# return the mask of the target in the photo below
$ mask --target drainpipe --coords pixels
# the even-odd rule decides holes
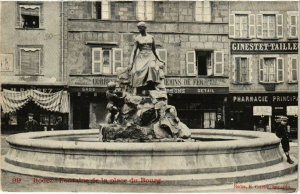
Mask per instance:
[[[61,18],[61,80],[63,83],[64,79],[64,12],[63,14],[64,10],[63,0],[61,2],[61,14],[60,12]]]

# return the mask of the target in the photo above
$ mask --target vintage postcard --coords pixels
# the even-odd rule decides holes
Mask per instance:
[[[299,1],[280,1],[168,0],[155,0],[121,1],[115,0],[79,1],[0,1],[0,85],[1,123],[1,190],[12,192],[100,192],[137,193],[141,192],[164,193],[174,192],[185,193],[238,193],[288,193],[298,191],[298,124],[299,30]]]

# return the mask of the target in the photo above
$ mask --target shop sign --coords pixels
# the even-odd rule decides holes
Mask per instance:
[[[270,106],[253,106],[253,115],[256,116],[271,116],[272,114],[272,107]]]
[[[166,87],[197,87],[201,86],[208,87],[227,87],[228,85],[228,78],[167,78],[166,77],[165,82]],[[102,87],[106,87],[109,82],[112,81],[116,81],[116,77],[95,77],[97,76],[91,77],[87,76],[85,77],[72,77],[71,76],[69,85],[72,86],[81,86]]]
[[[251,53],[296,53],[294,54],[298,53],[298,42],[231,42],[231,53],[233,54],[242,53],[244,54]]]
[[[25,91],[31,89],[46,93],[50,93],[57,92],[63,89],[61,88],[63,87],[56,87],[58,88],[50,87],[42,87],[30,86],[24,87],[26,86],[11,86],[9,87],[3,87],[6,89],[14,91]]]
[[[298,115],[298,106],[287,106],[287,115],[290,116],[294,116]]]
[[[293,95],[289,94],[280,94],[282,95],[276,94],[267,94],[263,95],[253,94],[248,94],[246,95],[232,95],[231,98],[231,102],[234,103],[280,103],[293,102],[297,103],[298,101],[298,96],[297,94]]]
[[[227,87],[205,87],[201,88],[167,88],[167,93],[170,94],[228,94],[229,92],[229,88]]]

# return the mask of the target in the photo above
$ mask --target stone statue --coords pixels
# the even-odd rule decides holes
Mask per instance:
[[[139,93],[144,90],[147,91],[156,89],[165,90],[164,82],[163,81],[164,77],[164,73],[163,71],[165,63],[166,62],[162,61],[156,51],[154,37],[146,32],[147,27],[144,22],[140,22],[136,25],[140,33],[135,39],[134,46],[131,56],[129,64],[131,71],[131,85],[134,89],[134,93]]]
[[[190,130],[177,116],[177,112],[174,106],[168,105],[167,100],[167,93],[164,84],[164,72],[163,74],[164,63],[159,57],[156,52],[154,38],[150,35],[146,33],[146,25],[143,21],[137,24],[140,34],[135,39],[135,43],[130,62],[130,66],[117,69],[117,84],[114,82],[108,82],[106,96],[108,101],[107,108],[108,112],[107,120],[107,124],[100,124],[100,137],[102,137],[102,141],[118,141],[122,142],[133,141],[189,141],[191,134]]]

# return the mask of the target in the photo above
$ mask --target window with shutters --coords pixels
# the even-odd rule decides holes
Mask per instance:
[[[198,51],[189,51],[186,53],[186,57],[187,75],[190,76],[223,76],[224,72],[224,52],[222,51],[209,51],[205,50],[205,51],[200,50],[202,51],[196,50]]]
[[[283,58],[279,57],[275,58],[276,57],[262,57],[260,58],[259,71],[259,80],[260,82],[269,83],[283,82],[284,80],[284,67]]]
[[[288,30],[289,38],[297,38],[297,12],[292,12],[288,13]]]
[[[235,37],[238,38],[247,38],[248,36],[248,15],[244,14],[239,14],[235,15]]]
[[[109,19],[110,17],[110,5],[108,0],[103,0],[101,1],[93,2],[93,10],[92,8],[93,12],[93,18],[97,19],[106,20],[104,19]]]
[[[235,66],[235,82],[238,83],[249,83],[250,81],[250,66],[249,68],[250,58],[248,57],[241,56],[237,56],[234,58]]]
[[[289,67],[290,71],[289,69],[290,73],[289,71],[290,76],[288,77],[290,77],[290,81],[293,82],[297,82],[298,78],[298,57],[296,56],[290,56],[289,59]]]
[[[22,75],[40,75],[41,73],[41,48],[19,48],[19,73]]]
[[[18,26],[21,28],[32,29],[41,27],[41,9],[42,5],[24,4],[18,4],[18,14],[17,18],[19,22]]]
[[[253,38],[256,36],[255,23],[255,16],[254,14],[250,14],[247,12],[241,12],[234,14],[230,14],[229,19],[229,37],[236,38],[242,38],[240,39],[247,38]]]
[[[275,15],[263,15],[263,38],[275,38]]]
[[[195,21],[204,22],[211,22],[211,2],[209,1],[196,1],[195,10]]]
[[[121,48],[114,48],[110,49],[104,48],[100,48],[94,47],[96,48],[92,48],[92,73],[95,74],[112,75],[116,74],[118,68],[123,66],[123,52]]]
[[[136,8],[136,16],[137,20],[143,21],[148,20],[153,20],[153,12],[154,8],[153,1],[148,1],[140,0],[142,1],[137,1]]]
[[[257,14],[256,28],[257,30],[257,37],[260,38],[272,39],[277,38],[283,38],[283,15],[281,14]]]

